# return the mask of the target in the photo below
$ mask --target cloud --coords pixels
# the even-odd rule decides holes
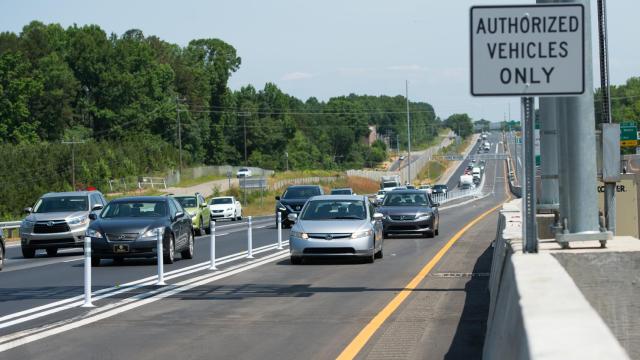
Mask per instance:
[[[292,72],[286,74],[282,76],[281,80],[286,81],[292,81],[308,79],[312,78],[315,76],[313,74],[305,72]]]
[[[389,66],[385,69],[395,71],[406,71],[421,72],[425,72],[429,70],[427,67],[425,67],[415,64],[411,64],[407,65],[395,65]]]

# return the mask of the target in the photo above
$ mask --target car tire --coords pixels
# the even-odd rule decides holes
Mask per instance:
[[[35,250],[34,248],[26,247],[23,246],[21,249],[22,250],[22,254],[24,258],[33,258],[35,255]]]
[[[4,265],[5,257],[4,253],[4,249],[1,245],[0,247],[0,270],[2,270]]]
[[[382,248],[377,252],[375,253],[375,257],[378,259],[382,259],[383,257],[383,250]]]
[[[99,267],[101,262],[101,258],[96,256],[92,256],[91,259],[91,266],[94,267]]]
[[[439,234],[439,228],[436,228],[435,231],[435,236],[438,236]]]
[[[47,248],[46,251],[47,255],[50,257],[56,256],[58,252],[58,248]]]
[[[209,226],[205,227],[205,234],[210,235],[211,233],[211,229],[212,221],[210,218],[210,221]]]
[[[293,265],[301,265],[303,261],[303,258],[300,256],[291,256],[290,259],[290,263]]]
[[[370,264],[375,262],[376,254],[375,256],[375,251],[369,256],[365,257],[364,262]]]
[[[188,239],[187,248],[181,252],[181,255],[182,259],[191,259],[193,258],[194,250],[194,242],[193,235],[190,234]]]
[[[113,258],[113,260],[114,264],[118,265],[122,265],[124,264],[124,260],[126,260],[122,257],[117,257]]]
[[[242,212],[240,212],[240,214],[237,219],[240,221],[243,219]]]
[[[235,221],[239,220],[238,219],[237,214],[235,211],[232,219],[230,220]]]
[[[429,231],[425,232],[424,236],[427,238],[433,238],[434,236],[434,232],[432,231]]]
[[[169,242],[168,250],[166,255],[162,255],[164,256],[164,263],[167,264],[172,264],[174,263],[175,255],[175,242],[174,237],[175,236],[171,235]]]

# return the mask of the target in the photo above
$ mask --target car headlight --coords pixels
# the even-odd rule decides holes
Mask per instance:
[[[78,217],[72,218],[68,220],[68,224],[71,225],[84,225],[89,223],[89,219],[88,216],[80,216]]]
[[[21,226],[21,227],[26,228],[32,228],[35,224],[35,222],[34,221],[30,221],[25,219],[25,220],[22,221]]]
[[[94,229],[87,229],[86,234],[86,236],[93,238],[103,238],[102,234],[98,231]]]
[[[304,232],[301,232],[291,231],[290,234],[291,237],[295,237],[303,239],[308,239],[308,234]]]
[[[352,233],[351,238],[352,239],[360,238],[363,237],[367,237],[373,235],[373,230],[369,229],[369,230],[360,231],[358,232]]]
[[[225,210],[229,211],[233,210],[233,208],[229,207],[231,208],[228,208]]]
[[[416,216],[416,220],[429,220],[429,219],[431,216],[431,214],[419,214]]]
[[[161,227],[157,228],[151,229],[144,233],[141,237],[147,240],[151,239],[152,240],[156,240],[158,236],[162,237],[164,233],[165,229],[164,227]]]

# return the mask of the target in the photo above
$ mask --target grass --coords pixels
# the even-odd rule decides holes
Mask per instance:
[[[322,170],[304,170],[300,171],[290,171],[276,172],[273,176],[269,178],[271,183],[282,180],[299,178],[312,177],[327,177],[338,176],[342,174],[340,171]]]
[[[177,187],[189,187],[216,180],[226,180],[227,176],[223,175],[211,174],[213,175],[209,175],[201,177],[189,179],[181,179],[181,181],[177,184],[172,186]]]

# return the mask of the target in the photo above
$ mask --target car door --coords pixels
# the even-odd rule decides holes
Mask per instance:
[[[187,244],[190,233],[192,233],[192,220],[186,211],[182,206],[177,200],[173,199],[173,200],[178,208],[178,211],[182,211],[185,215],[180,219],[179,218],[180,224],[180,228],[182,239],[182,244],[186,246]]]
[[[171,230],[174,235],[176,249],[181,247],[182,241],[182,218],[178,219],[176,217],[177,213],[184,210],[180,206],[178,202],[171,198],[167,201],[169,209],[169,218],[171,226]]]

